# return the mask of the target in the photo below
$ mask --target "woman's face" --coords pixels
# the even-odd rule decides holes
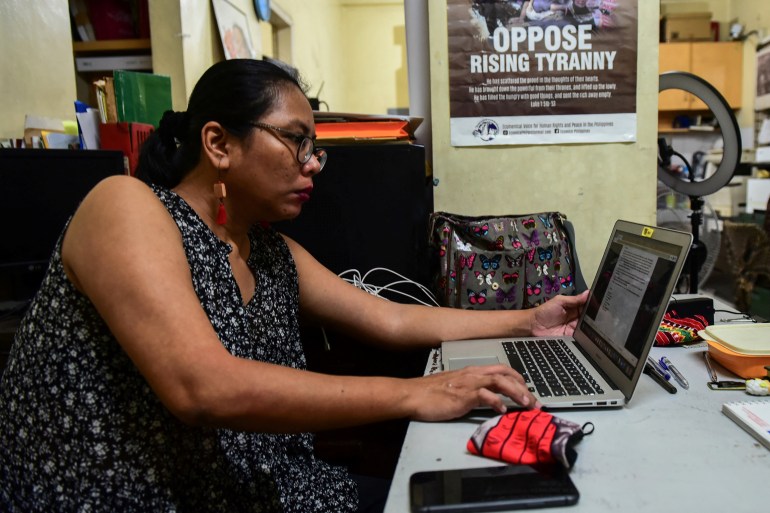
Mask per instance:
[[[234,207],[248,219],[270,222],[294,218],[301,212],[302,205],[311,198],[314,177],[321,169],[315,155],[303,165],[297,159],[298,143],[290,134],[299,134],[312,138],[316,137],[313,114],[305,95],[297,88],[292,86],[284,86],[273,109],[261,118],[253,121],[276,127],[282,130],[257,127],[245,138],[237,159],[231,164],[228,188],[228,194]]]

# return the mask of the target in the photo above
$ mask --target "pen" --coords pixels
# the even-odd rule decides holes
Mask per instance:
[[[651,366],[666,380],[670,380],[671,376],[658,362],[651,357],[648,356],[648,361]]]
[[[662,387],[671,394],[675,394],[677,391],[676,387],[675,387],[664,378],[662,374],[660,374],[654,366],[648,362],[645,365],[643,372],[651,377]]]
[[[707,350],[703,352],[704,358],[704,360],[708,371],[710,375],[711,381],[712,383],[718,381],[718,377],[714,369],[711,364],[710,357]]]
[[[660,365],[665,369],[670,371],[675,379],[683,388],[687,389],[690,387],[688,382],[681,373],[671,362],[666,356],[662,356],[660,360]]]

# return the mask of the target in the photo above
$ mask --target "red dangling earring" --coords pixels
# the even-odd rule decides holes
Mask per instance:
[[[224,202],[226,195],[226,188],[221,179],[221,162],[222,156],[220,153],[217,167],[219,175],[218,181],[213,185],[215,197],[218,199],[218,207],[216,219],[216,223],[219,225],[225,225],[227,221],[227,213],[225,209]]]
[[[227,221],[227,213],[225,209],[224,202],[226,195],[226,188],[224,183],[220,180],[214,184],[214,192],[219,201],[217,214],[216,219],[216,223],[219,225],[225,225]]]

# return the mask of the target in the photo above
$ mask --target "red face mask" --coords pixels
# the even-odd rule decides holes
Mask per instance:
[[[566,468],[572,468],[577,456],[573,446],[585,436],[593,432],[593,424],[587,423],[582,426],[566,420],[558,418],[542,410],[528,410],[511,412],[488,420],[477,429],[467,443],[467,448],[471,453],[516,464],[534,465],[560,463]]]

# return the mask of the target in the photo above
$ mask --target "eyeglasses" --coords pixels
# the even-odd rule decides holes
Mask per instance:
[[[313,139],[303,134],[298,134],[276,126],[259,122],[250,122],[251,125],[257,127],[284,134],[298,145],[296,156],[297,161],[301,164],[306,164],[313,155],[318,161],[320,169],[323,169],[328,157],[326,150],[320,148],[316,148]]]

